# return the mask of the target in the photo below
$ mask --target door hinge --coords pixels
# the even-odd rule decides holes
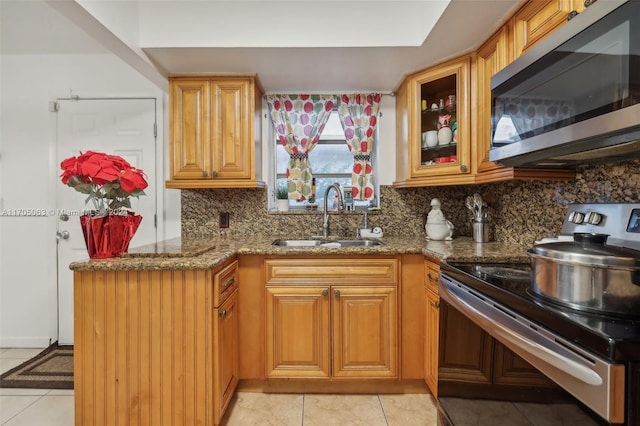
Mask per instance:
[[[58,112],[60,108],[60,104],[59,103],[55,101],[51,101],[50,103],[49,101],[49,111],[52,112]]]
[[[157,138],[157,124],[158,123],[154,122],[154,138]]]
[[[157,214],[154,214],[154,227],[157,228],[157,222],[158,222],[157,218]]]

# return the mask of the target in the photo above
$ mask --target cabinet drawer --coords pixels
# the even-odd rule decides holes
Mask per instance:
[[[213,303],[214,307],[218,307],[238,286],[239,279],[238,278],[238,261],[236,260],[231,263],[218,272],[213,275]]]
[[[343,284],[347,283],[368,285],[377,284],[397,284],[398,270],[398,259],[270,259],[265,261],[266,283],[270,285],[293,283],[297,285],[304,284]]]
[[[425,260],[425,287],[437,295],[438,293],[439,276],[439,272],[440,268],[438,264],[430,260]]]

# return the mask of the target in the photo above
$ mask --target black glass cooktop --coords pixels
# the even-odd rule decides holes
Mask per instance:
[[[531,264],[488,264],[442,263],[441,272],[469,286],[479,292],[499,302],[524,316],[586,349],[607,359],[621,361],[640,361],[640,319],[618,318],[604,314],[581,311],[557,304],[533,293],[530,289],[531,285]]]

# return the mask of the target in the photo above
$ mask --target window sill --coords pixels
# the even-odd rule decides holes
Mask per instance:
[[[317,209],[295,208],[291,208],[288,211],[268,210],[268,215],[323,215],[323,209],[319,208]],[[370,215],[376,215],[381,213],[381,209],[371,210],[360,210],[362,209],[348,211],[344,210],[340,211],[329,209],[327,213],[334,215],[361,215],[365,212]]]

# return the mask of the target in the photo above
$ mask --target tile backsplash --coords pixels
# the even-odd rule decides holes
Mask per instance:
[[[455,226],[454,236],[471,236],[470,213],[465,206],[466,197],[478,191],[490,206],[489,214],[495,240],[532,244],[537,238],[556,235],[560,229],[567,205],[573,203],[587,203],[640,202],[640,159],[631,162],[580,168],[574,181],[563,182],[513,181],[491,184],[462,186],[398,189],[388,186],[381,186],[381,212],[370,213],[370,225],[382,227],[386,235],[401,236],[424,236],[423,219],[430,209],[431,198],[440,198],[443,213]],[[322,212],[309,213],[305,212],[285,213],[267,212],[267,197],[269,193],[267,189],[222,189],[218,190],[182,190],[182,235],[220,235],[219,212],[230,212],[230,227],[223,231],[234,235],[270,235],[302,237],[320,233],[322,228]],[[331,217],[332,234],[353,238],[356,229],[362,221],[362,213],[342,213]]]

